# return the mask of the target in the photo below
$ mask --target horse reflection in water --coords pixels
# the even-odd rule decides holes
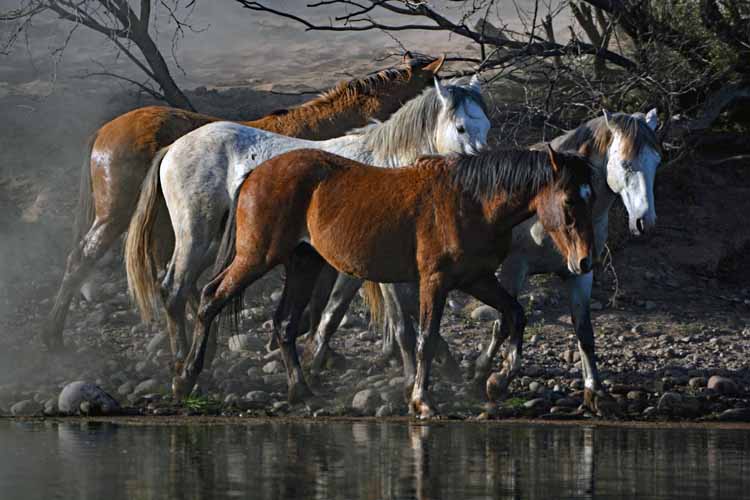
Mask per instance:
[[[59,498],[157,498],[192,499],[233,497],[272,500],[291,498],[307,499],[502,498],[592,498],[627,495],[633,498],[673,498],[706,500],[743,497],[750,487],[750,456],[743,452],[750,446],[750,435],[744,429],[626,428],[449,423],[355,422],[310,422],[249,421],[234,425],[125,425],[93,423],[9,422],[0,422],[0,438],[7,459],[0,461],[0,492],[13,492],[12,498],[43,498],[53,490]]]

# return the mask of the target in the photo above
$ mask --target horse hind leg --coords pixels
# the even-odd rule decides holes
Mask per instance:
[[[186,306],[195,292],[198,278],[205,268],[206,261],[203,257],[208,250],[210,242],[202,245],[201,242],[207,239],[192,238],[185,241],[181,241],[176,245],[173,256],[161,285],[161,291],[166,310],[167,322],[167,327],[173,359],[175,373],[179,373],[183,366],[184,360],[188,350],[188,343],[186,333]]]
[[[43,339],[49,350],[60,349],[63,345],[62,334],[70,304],[74,296],[99,259],[111,248],[113,244],[125,229],[122,224],[118,224],[115,219],[96,219],[84,237],[68,255],[66,269],[43,333]]]
[[[296,338],[301,318],[305,308],[310,300],[316,281],[324,265],[324,261],[316,251],[308,244],[301,244],[294,251],[286,265],[286,280],[282,299],[274,316],[274,332],[280,347],[287,373],[288,389],[288,399],[291,404],[297,403],[313,395],[305,380],[296,350]]]
[[[509,337],[509,346],[500,372],[490,375],[486,382],[486,393],[489,401],[495,401],[505,394],[510,383],[520,369],[523,339],[523,333],[526,322],[525,314],[522,307],[514,297],[508,293],[492,275],[488,275],[479,279],[464,289],[468,293],[484,303],[499,310],[503,315],[504,320],[508,321]]]
[[[269,264],[264,254],[258,258],[246,259],[236,259],[223,271],[203,288],[196,318],[191,348],[185,360],[182,372],[174,375],[172,385],[174,397],[180,399],[186,396],[193,387],[204,366],[211,326],[214,319],[229,302],[243,292],[250,285],[265,274],[273,265]]]

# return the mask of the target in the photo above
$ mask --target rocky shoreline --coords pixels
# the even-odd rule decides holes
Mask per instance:
[[[215,365],[201,374],[198,391],[179,404],[170,398],[169,346],[161,325],[142,325],[125,294],[125,284],[115,260],[94,295],[105,300],[81,301],[75,307],[65,334],[67,353],[60,355],[46,353],[37,341],[4,345],[7,354],[21,361],[9,379],[0,384],[0,416],[118,415],[137,416],[308,417],[399,417],[407,414],[400,363],[395,359],[380,364],[382,343],[379,335],[368,329],[365,306],[358,298],[331,346],[337,353],[319,377],[310,381],[316,397],[306,403],[292,406],[286,401],[286,378],[280,358],[266,352],[265,343],[270,333],[270,316],[279,295],[280,277],[274,274],[249,292],[238,336],[222,331]],[[469,382],[480,345],[488,340],[496,312],[457,294],[451,297],[442,330],[462,368],[464,381],[450,381],[437,370],[431,390],[439,412],[443,419],[539,419],[545,421],[750,422],[750,373],[745,369],[744,345],[750,345],[750,327],[708,302],[704,308],[718,312],[715,318],[691,305],[686,310],[703,317],[699,323],[675,307],[665,314],[659,304],[669,300],[670,286],[653,290],[652,299],[631,299],[628,291],[634,283],[620,282],[616,305],[606,303],[612,282],[604,277],[597,285],[594,318],[599,361],[605,385],[614,400],[601,415],[583,408],[583,390],[578,352],[560,291],[552,278],[533,278],[529,292],[522,297],[530,319],[525,338],[522,373],[512,382],[507,398],[490,406]],[[42,321],[47,300],[38,303],[37,320]],[[644,280],[656,280],[653,274],[644,273]],[[685,289],[677,286],[671,293],[685,293]]]

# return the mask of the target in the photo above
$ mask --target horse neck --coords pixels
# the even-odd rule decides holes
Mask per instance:
[[[395,134],[396,140],[390,142],[389,137],[394,137],[395,121],[391,118],[385,122],[373,124],[365,128],[348,135],[320,142],[323,149],[370,165],[395,168],[412,164],[421,156],[425,155],[438,154],[437,148],[433,142],[434,132],[430,130],[425,131],[410,140],[402,135]]]
[[[492,227],[494,227],[497,233],[503,234],[509,231],[514,227],[533,216],[536,211],[536,207],[539,195],[532,195],[528,193],[514,193],[509,196],[507,192],[503,191],[497,193],[493,198],[482,203],[485,216]]]

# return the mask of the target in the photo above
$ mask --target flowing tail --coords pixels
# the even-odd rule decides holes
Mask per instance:
[[[79,191],[79,196],[76,211],[73,234],[73,248],[77,247],[92,225],[95,215],[93,199],[93,191],[91,179],[91,165],[90,160],[93,147],[98,134],[92,134],[89,138],[87,144],[87,154],[83,162],[81,171]]]
[[[138,306],[142,320],[149,323],[156,317],[160,298],[160,290],[157,278],[157,268],[161,263],[159,257],[163,253],[159,239],[154,237],[154,228],[161,208],[167,209],[160,184],[160,165],[170,146],[168,146],[158,151],[143,182],[140,195],[136,209],[129,226],[125,246],[125,258],[128,287],[130,296]]]
[[[232,204],[226,217],[224,229],[212,271],[212,276],[209,283],[212,283],[234,260],[236,253],[236,214],[239,198],[239,193],[242,183],[240,183],[232,199]],[[230,301],[223,309],[220,316],[221,323],[229,323],[230,328],[235,332],[239,332],[239,319],[240,313],[243,307],[243,301],[244,293],[240,293],[233,297]]]
[[[377,326],[382,326],[384,318],[384,299],[379,284],[374,282],[366,281],[363,287],[366,302],[370,310],[371,318],[372,323]]]

